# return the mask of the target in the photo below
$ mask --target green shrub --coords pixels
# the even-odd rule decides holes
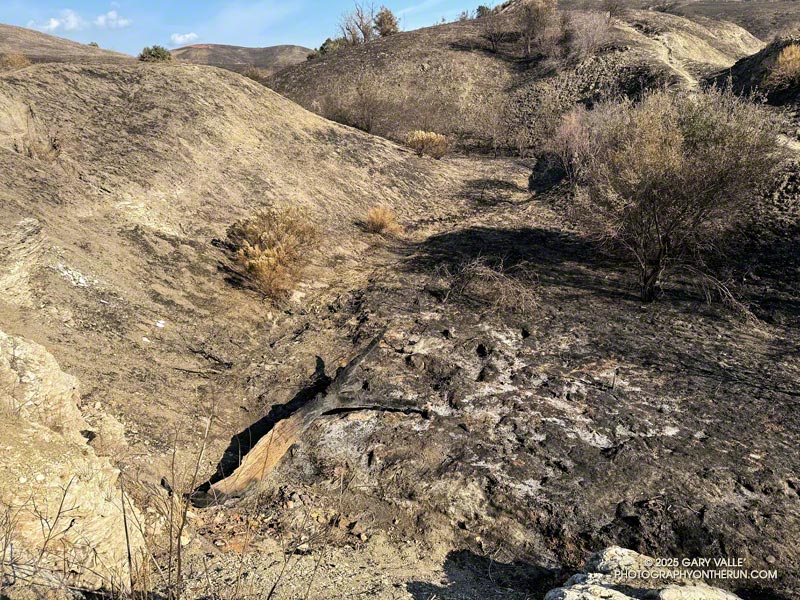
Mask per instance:
[[[399,32],[399,23],[393,12],[384,6],[383,5],[374,18],[374,28],[380,37],[387,37]]]
[[[165,48],[159,45],[155,45],[151,47],[145,47],[139,55],[138,59],[143,62],[168,62],[173,60],[172,54]]]

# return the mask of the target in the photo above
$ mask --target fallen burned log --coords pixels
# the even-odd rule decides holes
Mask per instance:
[[[344,367],[339,370],[328,386],[308,402],[286,418],[277,422],[256,444],[243,458],[238,468],[229,476],[211,485],[209,493],[212,497],[240,495],[254,484],[264,479],[277,465],[288,450],[317,419],[327,413],[347,407],[341,393],[354,371],[379,345],[385,332],[381,332],[355,357]]]

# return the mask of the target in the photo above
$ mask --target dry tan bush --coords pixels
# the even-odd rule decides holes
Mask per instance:
[[[800,44],[794,43],[783,48],[777,58],[767,79],[767,85],[770,87],[782,87],[791,85],[800,82]]]
[[[575,213],[596,236],[628,254],[637,265],[642,300],[650,301],[655,298],[663,276],[669,271],[690,267],[702,271],[706,255],[718,249],[728,230],[752,216],[756,196],[771,179],[786,153],[778,138],[779,124],[769,110],[727,90],[721,91],[713,88],[694,93],[674,93],[664,90],[649,93],[638,104],[628,99],[599,105],[595,110],[583,113],[582,124],[587,141],[580,156],[574,156],[584,186]]]
[[[568,43],[570,57],[574,60],[579,61],[593,55],[611,40],[612,28],[612,19],[609,12],[593,11],[574,12],[570,17],[568,28]]]
[[[23,54],[19,53],[5,53],[0,55],[0,71],[13,71],[23,69],[31,65],[31,61]]]
[[[445,156],[449,153],[450,147],[447,137],[438,133],[422,131],[412,131],[407,138],[407,145],[414,150],[421,156],[426,155],[439,159]]]
[[[584,125],[586,118],[586,108],[579,106],[563,115],[559,124],[556,128],[553,136],[546,144],[546,149],[557,157],[571,183],[576,184],[581,180],[584,163],[590,147],[590,142],[587,128]]]
[[[317,229],[304,211],[293,207],[288,207],[283,209],[273,208],[265,210],[252,217],[234,223],[227,231],[228,240],[234,252],[234,259],[245,275],[257,288],[269,297],[278,298],[284,297],[293,289],[308,261],[309,256],[316,246],[319,238]]]
[[[390,207],[384,205],[381,205],[370,208],[364,220],[364,226],[367,231],[375,234],[393,236],[400,235],[403,230],[397,221],[396,214]]]

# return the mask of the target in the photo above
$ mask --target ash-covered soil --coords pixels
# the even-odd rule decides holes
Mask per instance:
[[[449,557],[446,564],[473,564],[474,575],[483,572],[469,555],[486,556],[521,570],[492,597],[516,598],[552,587],[567,569],[578,567],[591,552],[612,543],[662,557],[705,556],[741,558],[754,568],[775,568],[782,574],[778,582],[722,582],[745,598],[796,598],[800,514],[797,443],[798,360],[797,303],[783,302],[769,321],[746,321],[722,307],[705,304],[696,292],[677,284],[655,305],[643,305],[628,288],[624,274],[571,229],[544,202],[517,194],[508,206],[482,207],[480,214],[418,231],[411,242],[381,251],[386,262],[363,288],[349,292],[327,306],[327,312],[304,323],[296,340],[280,342],[274,349],[285,355],[321,336],[346,336],[326,363],[333,366],[350,345],[354,350],[388,327],[382,347],[353,379],[349,391],[358,409],[320,419],[268,481],[260,502],[274,511],[265,535],[295,527],[306,513],[307,540],[329,531],[329,522],[346,545],[372,547],[412,542],[437,557],[457,547],[467,552]],[[442,273],[478,257],[535,280],[536,304],[522,312],[497,307],[495,299],[457,287]],[[460,598],[461,586],[407,584],[412,597]],[[748,293],[756,311],[771,304],[770,280],[764,279]],[[398,580],[390,577],[378,597],[389,597]],[[209,540],[225,534],[212,526]]]

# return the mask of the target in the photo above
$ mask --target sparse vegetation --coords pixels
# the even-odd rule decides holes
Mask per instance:
[[[390,207],[384,205],[381,205],[370,208],[364,220],[364,227],[367,232],[380,235],[392,236],[396,236],[402,233],[403,229],[399,224],[395,213]]]
[[[164,46],[155,45],[150,47],[145,47],[139,55],[138,59],[143,62],[169,62],[173,60],[173,56]]]
[[[708,253],[720,249],[726,231],[748,218],[756,195],[771,179],[784,154],[778,140],[778,126],[768,110],[728,91],[710,89],[696,93],[674,93],[664,90],[648,93],[639,104],[627,99],[602,104],[592,111],[570,114],[563,122],[564,157],[581,185],[576,213],[596,236],[630,256],[637,266],[642,300],[653,301],[666,274],[671,270],[686,268],[702,273]]]
[[[305,212],[298,208],[271,208],[260,212],[253,217],[236,222],[228,229],[227,236],[234,255],[234,260],[244,276],[252,282],[254,286],[266,295],[276,299],[284,297],[294,288],[318,241],[318,230]]]
[[[26,68],[32,64],[28,58],[24,54],[18,53],[5,53],[0,55],[0,71],[12,71]]]
[[[409,134],[407,138],[407,145],[411,148],[416,151],[419,156],[427,155],[437,159],[440,159],[449,153],[450,147],[449,142],[446,136],[434,132],[420,131],[414,131]]]
[[[374,27],[377,33],[381,37],[387,37],[399,32],[399,23],[395,15],[389,9],[384,6],[383,5],[374,18]]]
[[[93,42],[88,43],[88,46],[96,48],[98,48],[100,47],[98,43],[93,41]]]
[[[783,48],[779,54],[766,81],[767,85],[772,88],[787,87],[800,83],[800,44],[796,43],[791,43]]]
[[[242,73],[242,75],[250,79],[259,83],[264,84],[269,76],[269,72],[263,69],[257,67],[253,65],[249,65]]]
[[[481,22],[482,37],[488,42],[490,50],[495,53],[499,51],[502,44],[510,38],[512,33],[506,18],[498,14],[490,13],[480,18]]]
[[[592,11],[583,11],[574,13],[570,16],[565,34],[570,57],[574,60],[578,61],[594,54],[611,40],[612,24],[610,12]]]

